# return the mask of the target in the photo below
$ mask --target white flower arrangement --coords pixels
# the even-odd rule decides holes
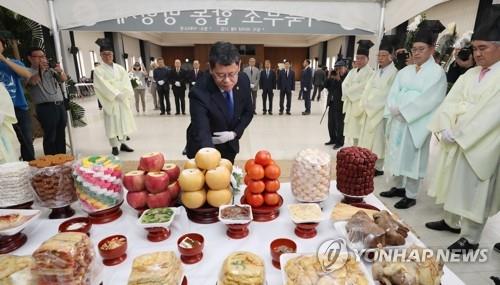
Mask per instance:
[[[243,183],[243,170],[240,168],[236,166],[233,166],[233,169],[231,177],[231,184],[233,189],[233,193],[237,193],[241,191],[244,191],[245,186]]]
[[[140,79],[132,72],[129,73],[129,78],[131,81],[132,87],[134,88],[141,87],[142,85],[142,83]]]
[[[423,20],[423,17],[420,15],[419,15],[414,18],[413,22],[408,25],[407,30],[411,32],[415,32],[417,29],[419,25]]]

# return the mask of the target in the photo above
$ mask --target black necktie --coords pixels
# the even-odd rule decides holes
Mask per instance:
[[[250,72],[251,70],[251,77],[253,74],[253,69],[252,66]]]
[[[229,119],[232,119],[234,114],[234,107],[233,98],[231,96],[230,92],[226,91],[224,91],[224,96],[226,100],[226,104],[228,109]]]

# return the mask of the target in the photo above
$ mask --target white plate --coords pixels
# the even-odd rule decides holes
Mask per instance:
[[[325,220],[325,218],[320,206],[316,203],[301,203],[297,204],[291,204],[287,205],[288,210],[291,218],[293,222],[297,224],[300,223],[318,223],[324,220]],[[313,207],[319,210],[320,216],[318,219],[310,219],[308,220],[304,219],[300,219],[300,217],[298,217],[294,216],[292,210],[291,212],[291,207],[294,206],[298,206],[296,205],[307,207]]]
[[[174,219],[177,213],[178,209],[179,208],[173,207],[167,207],[173,211],[173,213],[171,218],[168,222],[160,223],[143,223],[141,222],[144,215],[150,210],[152,210],[153,209],[149,209],[143,212],[139,218],[137,222],[138,225],[144,228],[161,227],[167,228],[170,226]]]
[[[349,240],[347,231],[346,226],[348,222],[346,221],[344,221],[334,222],[334,226],[337,231],[341,233],[341,234],[345,239],[347,243],[350,248],[358,250],[367,249],[364,244],[364,243],[360,241],[356,242],[352,242]],[[410,231],[405,239],[405,244],[400,246],[386,246],[383,248],[392,249],[398,249],[407,248],[412,245],[415,244],[421,244],[415,236]]]
[[[219,207],[219,213],[218,217],[219,221],[225,224],[245,224],[250,222],[253,220],[253,216],[252,209],[250,205],[242,204],[236,204],[232,205],[223,205]],[[221,217],[221,213],[223,209],[230,207],[232,207],[233,206],[237,206],[242,207],[250,209],[249,210],[250,215],[248,219],[235,220],[229,219],[225,219]]]
[[[33,210],[11,209],[0,209],[0,216],[4,215],[15,214],[19,214],[25,216],[31,216],[30,218],[23,223],[15,227],[6,229],[1,231],[0,232],[1,235],[5,235],[9,236],[14,235],[20,232],[39,217],[40,213],[41,213],[40,210]]]
[[[288,261],[293,258],[301,256],[316,256],[316,253],[285,253],[280,256],[280,261],[282,277],[282,284],[287,284],[287,276],[285,271],[285,267]],[[369,274],[368,270],[362,261],[359,261],[358,264],[360,268],[368,282],[368,285],[375,285],[375,283],[373,279],[371,274]]]

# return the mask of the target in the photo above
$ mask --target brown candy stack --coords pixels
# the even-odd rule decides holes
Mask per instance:
[[[373,192],[374,188],[374,168],[377,157],[374,153],[367,149],[359,147],[347,147],[340,150],[337,154],[337,163],[336,167],[337,177],[337,187],[341,193],[351,196],[365,196]]]
[[[32,168],[32,174],[31,183],[41,205],[41,206],[51,208],[57,208],[66,206],[77,200],[73,177],[72,174],[72,166],[73,156],[64,154],[44,156],[32,161],[29,163]]]

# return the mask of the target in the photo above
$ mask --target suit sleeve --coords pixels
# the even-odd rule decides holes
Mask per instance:
[[[294,71],[290,71],[291,85],[291,90],[294,91],[295,91],[295,75]]]
[[[263,84],[264,86],[263,81],[263,74],[261,73],[259,77],[259,86],[262,91],[263,88]]]
[[[282,89],[281,82],[281,71],[278,70],[277,75],[277,89],[281,89],[280,90]]]
[[[248,93],[244,98],[242,111],[240,117],[239,124],[234,128],[234,132],[236,132],[236,135],[239,140],[242,136],[246,128],[250,123],[253,117],[253,106],[251,97],[250,92],[250,88]]]
[[[197,94],[191,91],[189,96],[190,100],[191,128],[192,127],[199,138],[201,147],[214,147],[212,140],[211,127],[210,129],[208,110],[205,103],[199,98],[199,94]]]

